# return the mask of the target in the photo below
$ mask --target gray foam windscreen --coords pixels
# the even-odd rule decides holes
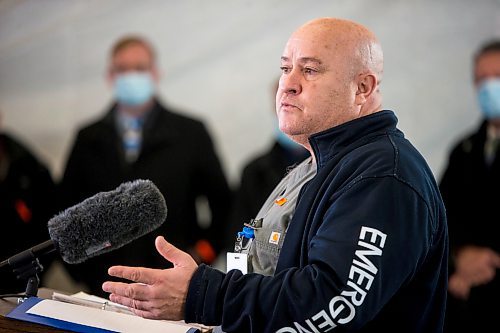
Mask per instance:
[[[51,219],[48,223],[50,237],[55,242],[64,261],[71,264],[81,263],[87,259],[116,249],[156,229],[165,221],[167,214],[167,209],[164,197],[155,185],[150,180],[137,180],[124,183],[112,191],[99,193],[65,210]]]

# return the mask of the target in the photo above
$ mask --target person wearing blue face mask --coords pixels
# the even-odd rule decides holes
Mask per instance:
[[[497,205],[500,199],[498,189],[500,185],[500,156],[499,152],[500,132],[500,39],[488,43],[481,47],[474,59],[474,80],[479,107],[483,117],[479,128],[464,137],[452,149],[447,166],[440,182],[440,188],[447,210],[448,219],[452,268],[449,279],[448,309],[446,327],[446,332],[464,331],[487,332],[497,325],[497,317],[499,313],[498,298],[500,294],[500,279],[498,270],[500,266],[500,243],[499,239],[500,227]]]
[[[83,264],[66,266],[74,278],[86,284],[93,294],[102,295],[101,283],[107,278],[107,268],[117,262],[143,266],[166,267],[160,255],[154,254],[153,241],[156,235],[165,235],[191,254],[200,262],[211,263],[223,248],[221,233],[225,228],[231,200],[231,193],[222,167],[207,129],[201,121],[183,115],[179,112],[169,108],[159,101],[157,90],[159,79],[155,53],[150,43],[142,37],[126,36],[116,42],[111,50],[107,78],[114,95],[114,102],[102,118],[80,129],[70,153],[60,186],[60,207],[66,208],[98,192],[115,189],[122,182],[139,178],[152,180],[163,194],[169,207],[168,220],[156,231],[114,252],[94,258]],[[208,228],[202,227],[197,217],[203,217],[197,211],[199,199],[208,202],[211,216],[204,217],[209,224]]]

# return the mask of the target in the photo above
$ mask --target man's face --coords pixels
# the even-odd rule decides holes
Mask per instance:
[[[150,73],[156,81],[157,77],[156,70],[150,53],[147,48],[140,44],[131,44],[117,52],[113,57],[110,66],[109,74],[112,81],[119,75],[131,72],[135,72]]]
[[[482,82],[487,79],[491,79],[495,78],[500,79],[500,51],[491,51],[493,52],[488,52],[480,56],[477,61],[475,68],[474,78],[476,86],[477,86]]]
[[[329,35],[314,27],[310,27],[298,31],[290,38],[284,50],[281,62],[282,73],[276,98],[276,106],[280,129],[300,143],[307,144],[307,138],[311,135],[343,123],[356,117],[356,109],[354,101],[356,89],[352,67],[346,52],[347,47],[341,43],[337,43],[332,37],[331,31]]]

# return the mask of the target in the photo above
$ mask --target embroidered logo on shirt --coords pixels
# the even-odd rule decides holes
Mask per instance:
[[[279,241],[281,234],[278,232],[273,231],[270,236],[269,241],[269,243],[274,244],[276,244],[277,245]]]
[[[276,200],[275,199],[275,203],[279,205],[280,206],[284,205],[287,201],[288,200],[284,197],[281,198]]]

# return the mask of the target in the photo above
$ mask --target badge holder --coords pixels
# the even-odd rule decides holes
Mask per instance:
[[[252,219],[249,223],[245,223],[242,231],[238,232],[234,248],[235,252],[227,252],[227,271],[234,269],[238,269],[244,274],[248,274],[248,267],[249,263],[248,256],[248,252],[250,248],[252,242],[255,237],[255,233],[254,230],[262,226],[262,219]]]

